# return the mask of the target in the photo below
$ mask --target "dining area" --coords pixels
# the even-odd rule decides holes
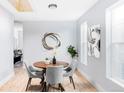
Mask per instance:
[[[39,78],[42,80],[40,81],[41,87],[41,91],[44,92],[48,92],[50,87],[54,88],[55,89],[60,90],[61,92],[65,91],[64,86],[62,85],[64,78],[64,77],[68,77],[74,88],[75,90],[75,86],[73,78],[73,74],[75,71],[77,67],[77,63],[79,62],[75,62],[71,61],[73,62],[60,61],[56,59],[56,55],[57,51],[56,53],[57,50],[61,45],[60,35],[56,33],[45,33],[42,38],[42,44],[43,48],[47,50],[48,51],[52,51],[53,53],[53,58],[50,60],[49,61],[47,57],[45,61],[32,62],[34,63],[32,64],[27,64],[25,60],[24,62],[28,75],[29,78],[28,81],[26,88],[26,92],[28,90],[29,86],[30,84],[31,86],[31,82],[32,78]],[[58,87],[53,87],[56,86]],[[76,52],[75,54],[77,54]]]
[[[68,63],[65,61],[60,62],[60,65],[55,64],[57,65],[51,66],[54,64],[47,64],[41,62],[43,61],[36,61],[33,63],[28,62],[30,61],[24,61],[24,63],[22,67],[15,68],[15,75],[6,83],[2,86],[0,87],[0,91],[3,92],[9,92],[7,91],[16,92],[90,92],[94,91],[95,92],[97,91],[95,87],[83,76],[82,76],[78,70],[78,68],[74,70],[74,67],[72,70],[70,69],[71,65],[71,61],[70,63]],[[41,68],[42,65],[45,68]],[[63,67],[63,66],[67,66],[68,67]],[[63,64],[65,65],[61,65],[61,64],[65,63]],[[37,66],[39,67],[34,67]],[[44,60],[43,62],[45,62]],[[76,63],[75,61],[74,63]],[[26,62],[26,66],[25,64]],[[64,73],[61,73],[62,72]]]
[[[14,74],[12,78],[5,84],[1,87],[0,86],[0,91],[4,92],[8,91],[15,92],[73,92],[92,91],[97,91],[95,87],[79,72],[78,67],[79,63],[78,58],[78,53],[76,48],[73,44],[71,45],[65,45],[61,39],[62,39],[62,35],[61,35],[57,33],[50,32],[48,33],[49,32],[42,34],[42,37],[40,43],[37,39],[38,43],[37,45],[34,44],[36,41],[32,43],[32,39],[31,42],[30,42],[24,43],[24,57],[22,62],[23,64],[24,65],[14,68]],[[36,46],[38,45],[39,47],[37,48]],[[29,47],[30,45],[30,49]]]
[[[24,63],[27,71],[28,77],[27,84],[25,88],[25,91],[28,91],[31,85],[32,79],[36,78],[40,79],[40,81],[39,83],[41,87],[40,87],[39,91],[46,92],[52,91],[49,89],[55,89],[53,90],[64,92],[69,85],[71,86],[71,90],[73,89],[75,91],[77,87],[76,88],[75,81],[73,74],[77,71],[78,63],[78,54],[77,49],[72,45],[68,45],[70,46],[66,47],[64,51],[62,51],[64,49],[61,49],[63,46],[63,44],[65,48],[66,44],[65,46],[63,42],[62,43],[62,38],[60,34],[58,33],[51,32],[47,32],[43,34],[42,35],[41,41],[43,51],[46,51],[44,57],[45,60],[36,61],[30,62],[25,60]],[[60,53],[64,52],[64,55],[66,56],[70,56],[70,59],[68,60],[64,58],[67,58],[63,56],[63,53],[61,56]],[[67,83],[69,80],[68,86],[63,85],[63,83],[65,82],[65,78]],[[61,57],[61,61],[59,58],[57,57]],[[50,58],[47,56],[51,56]],[[60,51],[61,50],[61,52],[57,52]],[[51,51],[51,55],[50,53]],[[79,88],[79,85],[78,86]]]
[[[56,61],[56,62],[54,65],[52,62],[48,63],[46,62],[45,64],[45,61],[37,61],[39,62],[35,62],[32,64],[28,64],[25,62],[24,62],[27,72],[29,78],[28,81],[25,91],[28,91],[28,89],[31,85],[31,80],[35,78],[38,78],[42,80],[39,82],[41,85],[41,90],[39,91],[45,92],[49,92],[49,89],[52,88],[62,92],[66,91],[63,85],[61,84],[64,82],[64,78],[67,77],[70,83],[71,84],[72,84],[74,90],[76,87],[73,79],[73,75],[76,70],[77,66],[77,62],[72,62],[69,64],[68,62],[62,61]]]
[[[14,74],[10,80],[5,84],[1,87],[0,86],[0,91],[4,92],[8,91],[15,92],[86,92],[97,91],[96,89],[80,72],[78,67],[79,67],[78,53],[77,49],[74,44],[67,44],[65,43],[67,40],[63,38],[61,34],[51,32],[42,34],[42,37],[39,41],[39,37],[37,40],[38,41],[35,45],[35,42],[37,41],[31,42],[36,39],[33,39],[29,40],[31,38],[27,38],[28,40],[24,40],[29,42],[24,42],[24,57],[22,62],[23,64],[22,66],[15,68],[14,69]],[[30,45],[30,49],[29,47]]]

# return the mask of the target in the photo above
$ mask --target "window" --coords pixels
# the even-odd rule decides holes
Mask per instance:
[[[85,22],[81,24],[80,37],[81,37],[80,44],[80,59],[81,63],[84,63],[82,64],[87,65],[87,22]]]
[[[107,68],[106,72],[107,70],[107,78],[108,78],[122,86],[124,86],[124,12],[123,14],[124,6],[124,1],[122,0],[118,2],[118,3],[107,9],[106,16],[106,38],[107,36],[106,41],[106,56]]]

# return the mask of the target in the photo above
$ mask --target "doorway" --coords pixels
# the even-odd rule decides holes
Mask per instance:
[[[23,25],[21,23],[17,22],[15,22],[14,25],[14,67],[17,67],[22,66],[23,62]]]

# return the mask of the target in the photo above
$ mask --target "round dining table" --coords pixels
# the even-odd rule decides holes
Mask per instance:
[[[49,67],[61,66],[66,67],[69,65],[67,62],[63,61],[56,61],[56,64],[50,63],[48,64],[44,61],[38,61],[40,62],[36,62],[32,65],[35,67],[40,68],[44,68],[45,69]]]
[[[67,62],[63,61],[56,61],[56,64],[51,63],[47,64],[47,62],[43,61],[38,61],[40,62],[36,62],[32,65],[35,67],[44,69],[44,73],[46,73],[46,69],[49,67],[53,67],[60,66],[67,67],[69,64]],[[46,81],[44,81],[44,76],[41,82],[40,82],[42,85],[42,91],[43,93],[45,89],[46,92]]]

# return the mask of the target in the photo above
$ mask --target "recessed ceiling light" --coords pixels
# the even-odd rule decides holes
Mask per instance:
[[[56,9],[57,8],[57,4],[50,4],[49,3],[48,8],[52,9]]]

